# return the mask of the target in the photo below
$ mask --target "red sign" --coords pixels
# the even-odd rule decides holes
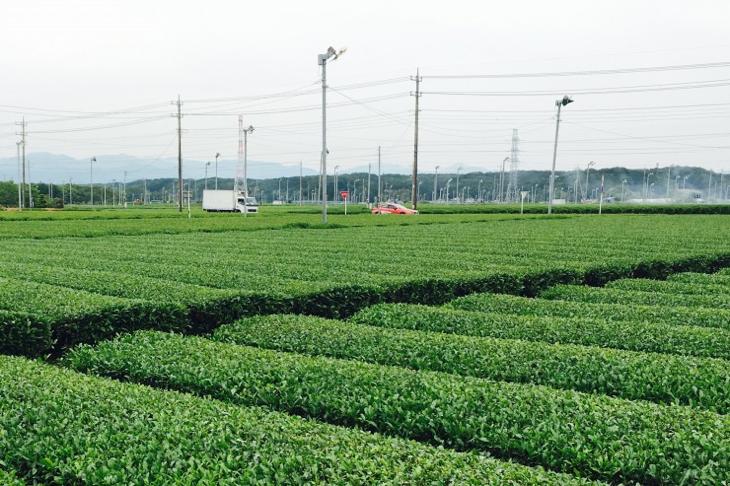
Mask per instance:
[[[347,199],[349,194],[348,191],[340,191],[340,195],[343,199]]]

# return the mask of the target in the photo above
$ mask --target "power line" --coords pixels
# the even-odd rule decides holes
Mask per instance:
[[[717,68],[730,67],[730,61],[725,61],[721,62],[692,64],[645,67],[591,70],[573,71],[547,72],[525,73],[483,74],[459,75],[439,75],[423,76],[424,78],[433,79],[498,79],[521,78],[552,77],[577,76],[621,74],[672,71]]]
[[[713,80],[697,82],[668,83],[664,84],[640,85],[598,88],[596,89],[563,89],[559,92],[568,92],[572,95],[605,94],[616,94],[658,91],[677,90],[723,87],[730,86],[730,79],[721,79],[719,80]],[[440,91],[424,92],[424,94],[433,95],[458,96],[489,96],[498,97],[525,96],[553,96],[556,91],[552,90],[550,91],[518,91],[496,92],[470,92],[448,91]]]

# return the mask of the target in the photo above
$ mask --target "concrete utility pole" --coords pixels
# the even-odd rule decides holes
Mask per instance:
[[[369,204],[370,202],[371,172],[371,164],[372,163],[368,162],[368,170],[367,189],[366,204],[370,205]]]
[[[433,197],[432,199],[434,203],[435,202],[437,198],[438,177],[438,170],[440,167],[438,164],[437,166],[435,166],[434,178],[434,182]]]
[[[93,181],[93,163],[97,161],[95,156],[90,158],[90,201],[92,208],[94,204],[94,197],[93,188],[94,190]]]
[[[378,146],[378,204],[382,204],[382,193],[381,172],[381,146]]]
[[[15,124],[21,127],[21,130],[19,134],[17,134],[21,136],[21,141],[19,142],[21,149],[21,209],[25,206],[25,202],[26,178],[26,137],[27,121],[26,123],[23,117],[21,122]],[[33,207],[30,204],[30,199],[32,196],[30,190],[28,190],[29,207]]]
[[[555,173],[557,152],[559,128],[561,109],[574,101],[566,95],[560,100],[556,100],[557,112],[555,137],[553,158],[549,184],[548,207],[548,214],[552,213],[553,200],[554,196],[554,191]]]
[[[183,191],[179,188],[183,188],[182,159],[182,142],[181,144],[182,132],[181,124],[182,114],[181,110],[182,104],[180,96],[179,94],[176,102],[177,110],[177,115],[176,113],[177,121],[178,145],[178,211],[183,212]],[[125,194],[125,203],[126,201],[126,192]]]
[[[503,198],[504,190],[505,168],[505,164],[509,159],[510,161],[510,157],[505,157],[502,162],[501,170],[500,175],[499,190],[499,194],[498,201],[500,202],[504,202],[504,196]]]
[[[248,127],[243,130],[244,140],[243,163],[243,188],[244,196],[248,198],[247,171],[247,140],[248,134],[253,133],[254,129],[253,125],[249,125]]]
[[[321,67],[322,107],[322,142],[320,172],[320,182],[322,198],[322,223],[327,224],[327,171],[326,162],[328,150],[327,151],[326,128],[326,94],[327,90],[326,71],[327,60],[331,59],[336,60],[340,55],[344,53],[344,49],[337,51],[331,45],[324,54],[318,54],[318,63]]]
[[[412,207],[413,209],[417,209],[418,194],[418,148],[419,126],[419,101],[421,96],[420,87],[420,83],[422,79],[419,74],[419,70],[417,69],[416,77],[411,79],[415,81],[416,85],[415,93],[411,93],[415,98],[415,108],[414,143],[414,152],[412,172],[412,187],[411,191]]]
[[[208,167],[212,164],[208,160],[205,164],[204,168],[205,172],[204,186],[204,190],[207,190],[208,188]]]
[[[221,155],[220,153],[216,153],[215,156],[215,190],[218,190],[218,160]]]
[[[18,209],[22,212],[23,204],[23,190],[21,166],[20,145],[21,147],[22,142],[18,141],[16,144],[17,153],[18,169]]]
[[[585,194],[584,199],[588,200],[589,182],[589,176],[590,168],[595,165],[594,161],[590,161],[587,166],[586,171],[586,182],[584,194]]]

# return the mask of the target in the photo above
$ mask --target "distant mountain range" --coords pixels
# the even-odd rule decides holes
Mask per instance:
[[[122,181],[127,170],[127,180],[170,178],[177,174],[177,157],[153,159],[121,154],[114,155],[95,155],[97,161],[93,165],[94,181],[102,182]],[[35,182],[50,182],[57,183],[68,182],[69,178],[78,183],[87,183],[90,178],[90,160],[71,157],[66,155],[41,152],[33,152],[26,155],[30,170],[30,179]],[[249,178],[262,179],[299,176],[299,166],[248,159]],[[17,157],[0,158],[0,180],[16,179],[18,174]],[[183,159],[183,169],[186,177],[203,178],[205,171],[204,161],[192,159]],[[229,159],[219,159],[218,164],[219,176],[230,178],[234,175],[236,161]],[[305,167],[303,171],[304,175],[312,175],[317,172]],[[214,163],[208,169],[208,175],[212,177],[214,173]]]

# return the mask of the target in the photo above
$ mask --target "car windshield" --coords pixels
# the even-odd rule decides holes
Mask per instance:
[[[257,202],[255,198],[253,197],[249,197],[245,198],[245,203],[248,205],[257,205]]]

